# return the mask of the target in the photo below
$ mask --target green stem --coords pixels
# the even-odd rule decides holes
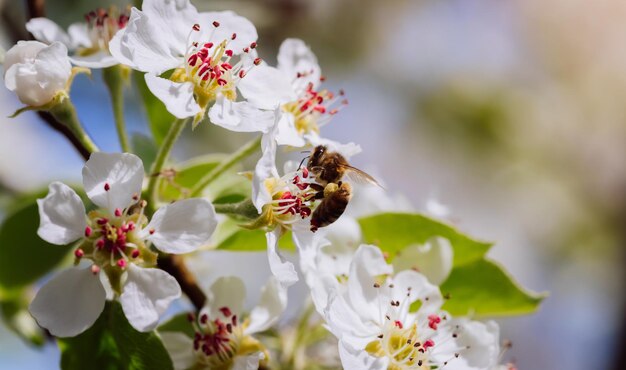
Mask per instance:
[[[252,219],[258,218],[259,216],[258,212],[251,199],[247,199],[238,203],[214,204],[215,210],[218,213],[232,215],[237,215]]]
[[[177,119],[170,127],[158,152],[150,172],[150,179],[148,184],[147,193],[149,199],[148,206],[150,210],[154,211],[158,197],[157,190],[161,172],[166,161],[176,141],[182,132],[189,119],[185,118],[183,119]]]
[[[128,137],[125,126],[124,114],[123,110],[124,104],[123,90],[124,76],[124,71],[122,65],[117,65],[103,69],[103,78],[108,88],[111,97],[115,123],[122,151],[130,153],[131,151]]]
[[[196,183],[196,184],[191,190],[190,197],[198,197],[204,189],[222,174],[234,165],[255,152],[260,148],[261,140],[261,136],[259,136],[244,145],[238,150],[227,157],[217,166]]]
[[[51,107],[49,111],[55,119],[64,125],[74,134],[76,141],[80,143],[89,153],[97,152],[99,149],[84,130],[79,120],[75,109],[69,97],[65,97],[56,104]]]

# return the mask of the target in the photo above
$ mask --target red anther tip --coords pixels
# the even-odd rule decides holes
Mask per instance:
[[[155,229],[151,228],[149,231],[150,236],[151,235],[155,233]]]
[[[404,328],[403,327],[403,325],[399,320],[395,320],[394,323],[394,325],[400,329]]]
[[[208,321],[208,315],[204,314],[202,315],[201,315],[200,319],[200,323],[202,324],[206,324]]]
[[[427,349],[434,346],[435,344],[433,340],[432,339],[428,339],[430,340],[425,341],[422,348]]]
[[[131,253],[131,257],[133,258],[137,258],[140,254],[140,251],[137,249],[136,249]]]
[[[204,46],[205,48],[209,49],[213,47],[215,45],[211,42],[207,42],[209,43],[205,43]]]
[[[114,213],[116,217],[120,217],[122,214],[122,210],[118,208],[116,208],[114,212]]]
[[[81,249],[79,248],[74,251],[74,253],[75,257],[79,259],[83,257],[84,255],[84,251]]]
[[[244,70],[240,70],[239,74],[239,78],[243,78],[245,76],[245,72]]]
[[[193,28],[194,31],[199,31],[200,29],[200,25],[198,24],[194,24],[192,28]]]
[[[87,226],[84,233],[85,237],[87,237],[91,236],[92,232],[92,231],[91,227]]]
[[[104,185],[104,189],[105,191],[109,191],[110,190],[110,186],[109,183],[105,183]]]
[[[231,40],[235,40],[237,36],[236,32],[235,34],[234,32],[231,37]]]
[[[220,25],[221,24],[217,21],[215,21],[212,23],[214,27],[219,27]]]
[[[258,66],[260,64],[262,60],[261,58],[257,58],[254,60],[254,64]]]
[[[229,49],[225,51],[225,54],[230,57],[234,56],[233,55],[233,51]]]
[[[320,81],[322,82],[326,81],[326,77],[324,76],[320,76]]]
[[[217,80],[218,85],[223,86],[227,84],[227,81],[225,79],[221,79],[221,78]]]
[[[98,239],[96,243],[96,246],[98,249],[102,249],[100,248],[104,247],[105,242],[104,239]]]
[[[257,47],[257,43],[256,42],[252,42],[250,45],[251,50],[252,49],[255,49]]]
[[[231,310],[227,307],[222,307],[218,309],[224,316],[229,317],[233,314],[232,313]]]
[[[92,265],[90,269],[91,269],[92,274],[96,275],[97,274],[100,272],[100,267],[96,265]]]
[[[242,50],[246,53],[250,52],[249,51],[249,48],[247,47]]]
[[[187,319],[189,322],[193,322],[195,319],[195,315],[192,313],[188,313],[187,315]],[[197,332],[196,335],[199,335]]]
[[[117,266],[121,268],[125,268],[127,265],[126,261],[127,260],[121,259],[117,261]]]

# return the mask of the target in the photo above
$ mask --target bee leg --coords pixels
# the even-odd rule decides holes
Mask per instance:
[[[313,183],[310,183],[309,186],[313,189],[319,192],[319,191],[323,191],[325,187],[321,185]]]
[[[324,191],[323,189],[319,191],[315,194],[315,195],[314,199],[318,199],[317,200],[325,198],[324,197]]]

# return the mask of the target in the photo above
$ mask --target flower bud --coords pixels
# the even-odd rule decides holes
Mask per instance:
[[[51,102],[57,93],[64,90],[71,75],[72,68],[69,60],[66,45],[56,42],[49,46],[37,41],[20,41],[7,52],[4,63],[4,74],[5,86],[10,90],[16,93],[21,102],[28,106],[37,107]]]

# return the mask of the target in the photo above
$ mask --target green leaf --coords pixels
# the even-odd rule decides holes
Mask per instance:
[[[138,133],[134,133],[131,138],[131,145],[134,153],[138,155],[142,160],[145,170],[149,171],[156,157],[157,151],[158,150],[154,141],[149,137],[145,135]]]
[[[172,318],[158,327],[158,332],[180,332],[186,335],[191,338],[195,338],[194,337],[195,332],[192,325],[188,319],[188,314],[182,313],[172,317]]]
[[[441,293],[451,295],[442,308],[454,315],[496,316],[528,314],[536,311],[541,301],[545,298],[545,294],[540,294],[528,291],[518,285],[518,283],[495,262],[487,259],[483,259],[461,266],[455,267],[448,278],[441,286]]]
[[[59,338],[58,342],[61,353],[61,369],[67,370],[98,369],[126,369],[130,370],[151,369],[173,369],[173,364],[159,337],[154,332],[144,333],[136,331],[128,322],[119,303],[115,302],[107,302],[103,312],[91,328],[76,337],[70,338]]]
[[[186,197],[189,190],[203,177],[220,163],[227,156],[224,154],[212,154],[198,157],[176,165],[172,173],[163,173],[159,188],[161,198],[165,201],[173,201]],[[244,177],[236,174],[240,167],[235,166],[221,176],[209,186],[206,192],[209,199],[216,203],[236,203],[246,198],[250,193],[250,181]]]
[[[172,123],[175,119],[175,117],[169,113],[162,102],[151,93],[146,84],[143,73],[132,73],[135,84],[138,90],[145,109],[148,120],[148,124],[156,143],[160,146]]]
[[[231,219],[227,219],[219,224],[214,236],[216,249],[234,251],[263,251],[267,249],[267,244],[265,231],[260,229],[252,230],[242,228],[238,225],[238,221]],[[288,251],[295,251],[296,249],[290,230],[284,234],[279,240],[279,248]]]
[[[39,217],[37,205],[33,202],[34,197],[29,196],[30,201],[27,201],[25,205],[21,202],[10,211],[0,228],[0,290],[10,290],[23,287],[32,283],[47,273],[60,263],[72,248],[71,246],[63,246],[53,245],[42,240],[36,233],[39,226]]]
[[[24,291],[20,291],[4,297],[0,301],[0,310],[2,314],[2,318],[7,327],[27,342],[36,346],[42,346],[45,342],[44,333],[27,310],[29,299],[24,293]]]
[[[475,240],[458,231],[453,227],[420,214],[398,213],[383,213],[358,219],[361,226],[365,243],[374,244],[380,247],[382,251],[392,254],[392,255],[411,245],[424,243],[433,236],[440,236],[449,240],[454,252],[453,265],[460,266],[481,259],[492,245],[491,243]]]

